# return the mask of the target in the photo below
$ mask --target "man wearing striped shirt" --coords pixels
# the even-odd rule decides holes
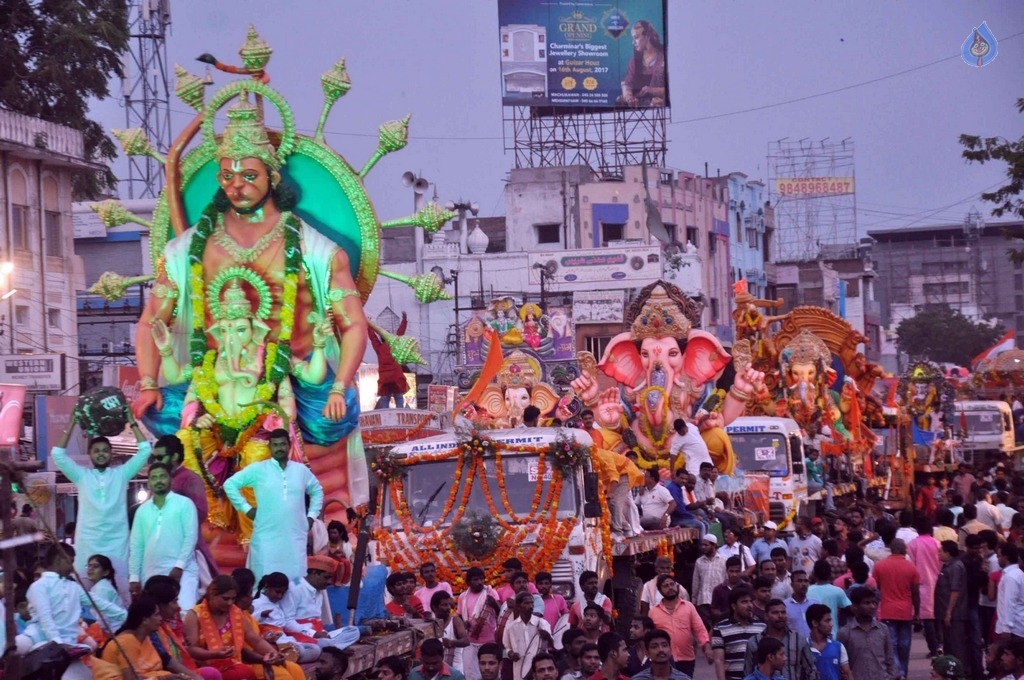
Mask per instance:
[[[752,589],[739,587],[732,590],[729,598],[731,615],[720,621],[714,626],[711,639],[716,676],[716,680],[741,680],[745,677],[744,668],[748,640],[755,635],[764,632],[766,625],[753,619],[753,603],[754,595]]]
[[[772,637],[778,639],[784,646],[786,661],[780,673],[787,680],[820,680],[817,666],[805,637],[789,629],[786,605],[781,599],[772,599],[765,607],[767,622],[767,627],[763,633],[756,634],[748,640],[744,665],[745,676],[752,674],[757,664],[755,659],[758,645],[763,637]]]

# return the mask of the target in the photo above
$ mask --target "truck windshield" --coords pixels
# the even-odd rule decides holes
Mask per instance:
[[[447,504],[456,475],[456,460],[418,464],[403,468],[403,483],[406,500],[414,521],[421,525],[448,523],[465,491],[468,470],[461,477],[453,510],[446,519],[440,516]],[[505,490],[508,506],[504,504],[497,480],[497,472],[494,458],[484,460],[484,474],[494,506],[503,517],[509,518],[509,509],[520,518],[529,515],[537,486],[537,458],[533,456],[502,456],[502,462]],[[575,517],[578,511],[575,478],[570,476],[563,481],[557,514],[559,518]],[[491,515],[479,475],[474,474],[466,510]],[[390,492],[386,490],[382,519],[383,526],[397,527],[399,523],[391,498]],[[551,508],[550,488],[552,476],[552,469],[546,466],[544,478],[540,483],[544,485],[540,503],[542,508]]]
[[[975,435],[998,435],[1002,433],[1002,429],[1001,414],[997,411],[994,410],[990,411],[968,411],[961,414],[957,414],[955,422],[955,428],[958,435],[961,431],[962,420],[966,418],[967,432],[968,436]]]
[[[789,457],[786,439],[782,433],[730,433],[729,436],[736,455],[738,467],[747,472],[757,472],[766,473],[774,477],[785,477],[789,472]]]

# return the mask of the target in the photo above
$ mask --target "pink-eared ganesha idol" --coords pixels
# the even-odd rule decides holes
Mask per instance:
[[[594,409],[596,422],[606,428],[620,432],[627,424],[648,459],[667,461],[674,420],[680,418],[692,423],[695,412],[719,400],[711,398],[731,358],[716,337],[699,328],[701,307],[674,285],[659,281],[644,288],[629,309],[626,320],[631,329],[613,337],[597,367],[622,386],[600,391],[594,376],[585,372],[571,384],[588,407]],[[720,404],[724,423],[728,424],[745,411],[746,403],[763,384],[764,374],[753,369],[747,360],[734,362],[736,376]]]

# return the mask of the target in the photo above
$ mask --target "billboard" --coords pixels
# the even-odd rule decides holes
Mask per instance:
[[[21,384],[32,390],[41,391],[60,391],[65,389],[65,370],[63,354],[19,354],[15,355],[0,355],[0,382]]]
[[[549,284],[561,291],[616,289],[642,287],[663,277],[663,265],[660,246],[633,246],[612,249],[603,248],[528,253],[529,284],[539,286],[543,275]]]
[[[665,0],[583,0],[572,2],[555,2],[551,0],[499,0],[499,44],[502,79],[502,103],[507,106],[590,108],[651,108],[668,106],[666,21]]]
[[[624,319],[625,297],[625,290],[611,290],[609,291],[577,291],[573,293],[573,324],[604,323],[622,323]]]
[[[854,194],[854,177],[806,177],[778,178],[774,180],[775,192],[784,197],[803,198]]]

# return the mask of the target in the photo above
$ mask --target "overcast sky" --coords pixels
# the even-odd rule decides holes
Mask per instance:
[[[672,123],[669,127],[669,165],[701,173],[706,161],[712,174],[737,170],[767,181],[767,144],[780,138],[854,139],[859,231],[960,220],[973,204],[988,215],[977,194],[1001,184],[1003,168],[965,164],[956,138],[961,133],[1018,137],[1024,132],[1024,115],[1016,112],[1015,101],[1024,95],[1024,1],[963,2],[950,0],[859,0],[855,2],[669,0],[668,29]],[[206,51],[234,64],[250,21],[275,51],[269,67],[273,84],[294,106],[299,128],[314,129],[321,104],[319,75],[344,55],[354,87],[336,106],[326,129],[328,142],[358,168],[375,148],[379,123],[413,113],[409,147],[380,161],[366,182],[382,220],[411,212],[412,193],[400,183],[401,174],[409,169],[436,183],[442,201],[461,198],[478,202],[483,216],[503,214],[502,188],[514,158],[504,153],[496,2],[492,0],[246,0],[171,0],[172,29],[167,41],[169,60],[201,75],[205,69],[194,57]],[[968,67],[960,58],[960,45],[983,20],[998,39],[998,58],[983,68]],[[115,100],[94,104],[93,113],[107,127],[124,127],[124,111]],[[188,110],[172,96],[172,135],[188,121]],[[228,81],[226,74],[215,73],[218,85]]]

